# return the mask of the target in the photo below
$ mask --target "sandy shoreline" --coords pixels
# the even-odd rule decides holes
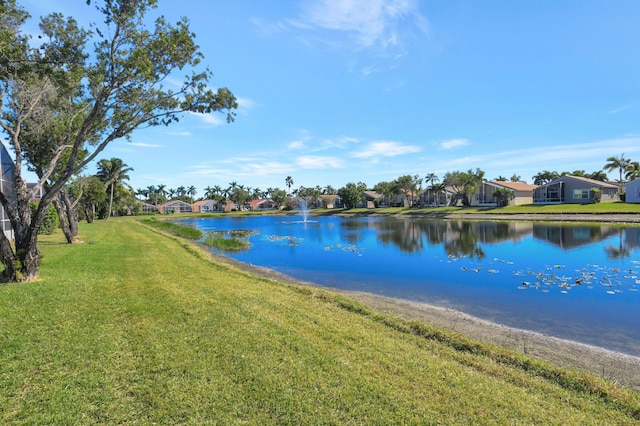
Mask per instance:
[[[481,341],[498,345],[538,358],[543,359],[563,367],[588,371],[629,388],[640,391],[640,358],[617,352],[568,340],[529,331],[512,328],[478,318],[457,310],[366,293],[327,288],[327,289],[347,295],[378,311],[395,315],[408,319],[417,319],[435,325],[450,329]],[[551,215],[531,214],[505,215],[477,214],[449,214],[444,219],[540,221],[600,222],[640,224],[640,214],[614,215],[556,214]],[[207,249],[215,259],[256,275],[266,277],[287,283],[322,287],[314,283],[302,281],[270,269],[244,263],[226,256],[212,253]]]

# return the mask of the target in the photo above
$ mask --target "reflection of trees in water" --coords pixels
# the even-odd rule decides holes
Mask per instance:
[[[341,233],[342,237],[341,238],[345,240],[350,244],[355,245],[362,240],[363,236],[362,230],[367,227],[366,222],[361,220],[345,220],[340,222]]]
[[[389,219],[376,222],[374,222],[377,232],[377,237],[378,241],[384,244],[393,244],[401,251],[407,253],[417,253],[424,250],[424,237],[425,233],[422,229],[422,221],[407,219]]]
[[[480,244],[480,236],[486,236],[486,230],[478,226],[482,222],[457,222],[448,222],[447,237],[444,246],[447,255],[451,257],[467,257],[476,258],[480,260],[486,256]]]
[[[481,246],[482,243],[492,243],[515,238],[518,234],[517,225],[513,223],[501,222],[484,222],[450,221],[427,219],[423,220],[391,218],[374,223],[378,233],[378,240],[385,244],[392,244],[405,253],[416,253],[424,250],[425,244],[432,245],[442,244],[447,254],[453,257],[461,257],[466,256],[481,259],[486,256]]]
[[[623,259],[631,256],[634,249],[637,245],[638,228],[630,228],[628,229],[618,228],[618,247],[610,243],[605,249],[606,255],[611,260]]]

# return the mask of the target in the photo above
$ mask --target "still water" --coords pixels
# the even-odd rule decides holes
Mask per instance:
[[[459,221],[411,218],[371,218],[314,217],[306,223],[301,217],[258,216],[197,219],[185,220],[182,224],[196,227],[205,232],[249,231],[250,249],[225,255],[241,261],[270,268],[293,277],[328,287],[360,291],[452,308],[497,323],[581,342],[633,355],[640,356],[640,227],[578,224],[544,224],[529,222],[503,222]]]

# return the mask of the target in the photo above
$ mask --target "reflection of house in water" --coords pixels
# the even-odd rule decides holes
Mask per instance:
[[[624,245],[628,248],[636,248],[640,247],[640,227],[630,227],[624,229]]]
[[[597,225],[595,226],[573,226],[559,225],[533,224],[533,234],[534,238],[547,241],[564,249],[571,249],[601,241],[618,233],[618,228],[614,227]]]

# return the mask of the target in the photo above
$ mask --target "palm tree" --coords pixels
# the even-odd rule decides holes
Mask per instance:
[[[625,178],[627,181],[632,180],[634,180],[640,176],[640,163],[638,162],[630,162],[625,171]]]
[[[429,204],[429,192],[430,184],[435,184],[439,179],[437,175],[432,172],[427,174],[424,178],[424,182],[426,187],[427,187],[427,192],[426,203]]]
[[[145,197],[145,199],[148,195],[148,190],[147,190],[143,188],[139,188],[137,189],[136,190],[136,195],[140,197],[140,201],[142,201],[142,198]]]
[[[223,190],[220,185],[215,185],[213,189],[214,193],[214,199],[217,201],[222,201]]]
[[[207,199],[212,199],[214,195],[214,189],[210,186],[208,186],[204,188],[204,198]]]
[[[439,207],[439,197],[440,193],[444,193],[446,188],[444,183],[434,183],[431,187],[431,188],[435,193],[435,199],[436,207]]]
[[[288,187],[290,194],[291,192],[291,187],[293,186],[294,182],[291,176],[287,176],[285,180],[286,186]]]
[[[187,189],[183,186],[181,186],[177,188],[176,191],[178,197],[181,198],[185,196],[187,192]]]
[[[155,199],[155,204],[157,207],[157,190],[155,186],[152,185],[147,187],[147,191],[148,201],[152,204],[154,199]]]
[[[120,158],[111,158],[110,160],[104,159],[100,160],[97,165],[98,169],[97,177],[105,184],[105,188],[110,188],[110,195],[108,211],[105,220],[109,218],[111,214],[114,193],[116,186],[120,185],[123,181],[130,179],[128,173],[134,169],[126,165]]]
[[[193,197],[196,195],[197,191],[196,187],[192,185],[187,188],[186,192],[189,196],[190,197],[190,201],[193,202]]]
[[[158,185],[157,191],[159,198],[161,198],[165,203],[166,199],[167,192],[166,188],[166,185],[162,184]]]
[[[534,185],[543,185],[556,179],[560,176],[556,171],[550,171],[547,170],[540,172],[532,177]]]
[[[623,180],[623,175],[622,177],[623,172],[627,170],[627,169],[631,163],[630,159],[625,158],[624,153],[617,157],[613,156],[607,158],[607,162],[604,166],[603,169],[611,172],[617,169],[619,172],[619,178],[618,182],[620,186],[622,186]]]

